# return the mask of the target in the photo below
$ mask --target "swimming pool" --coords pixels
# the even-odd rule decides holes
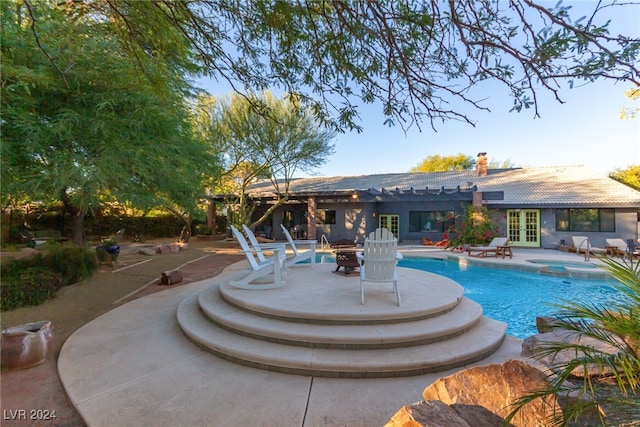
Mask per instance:
[[[546,316],[557,310],[552,304],[570,300],[576,302],[586,302],[592,304],[605,304],[623,301],[623,295],[607,281],[572,277],[559,277],[508,269],[501,269],[471,265],[461,265],[456,262],[434,259],[405,257],[398,265],[443,275],[454,280],[464,287],[466,296],[482,305],[484,314],[488,317],[508,323],[507,334],[521,338],[525,338],[536,333],[535,316]]]

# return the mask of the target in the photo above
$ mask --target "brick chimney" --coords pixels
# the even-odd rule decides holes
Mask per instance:
[[[476,165],[476,171],[478,176],[486,176],[487,174],[488,163],[488,159],[486,155],[488,153],[484,152],[480,152],[477,156]]]

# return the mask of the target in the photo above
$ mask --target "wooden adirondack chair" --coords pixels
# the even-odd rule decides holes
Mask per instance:
[[[296,240],[294,241],[291,235],[284,225],[280,224],[282,230],[284,234],[287,239],[289,244],[292,248],[294,255],[286,260],[286,265],[287,267],[297,263],[301,261],[310,260],[311,267],[315,266],[316,252],[316,248],[317,240]],[[297,245],[309,245],[309,250],[305,251],[300,251]]]
[[[377,282],[392,282],[397,301],[399,307],[401,302],[396,271],[396,267],[399,260],[403,258],[402,254],[397,252],[397,240],[390,231],[385,228],[378,228],[365,239],[363,251],[356,254],[360,265],[360,279],[361,303],[365,304],[364,287],[364,281]]]
[[[279,248],[274,247],[274,255],[268,258],[263,255],[264,261],[260,259],[256,260],[254,253],[242,233],[232,225],[231,230],[238,241],[249,262],[251,269],[248,274],[241,279],[229,282],[232,286],[244,289],[270,289],[279,287],[285,284],[282,278],[282,271],[284,268],[284,262],[285,252],[284,244],[281,244]],[[273,281],[264,283],[251,283],[272,274],[273,274]]]

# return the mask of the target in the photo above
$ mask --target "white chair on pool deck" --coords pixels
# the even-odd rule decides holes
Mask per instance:
[[[403,257],[397,250],[397,240],[391,232],[385,228],[378,228],[365,239],[363,252],[356,252],[356,256],[360,265],[360,278],[361,304],[365,304],[364,285],[364,281],[375,282],[392,282],[397,301],[398,306],[401,306],[401,301],[396,270],[397,264]]]
[[[283,243],[277,243],[273,242],[269,243],[260,243],[257,239],[255,235],[247,225],[243,224],[242,226],[244,231],[244,233],[249,240],[249,242],[260,262],[266,262],[266,257],[264,254],[263,249],[269,251],[274,251],[281,250],[285,247]]]
[[[285,261],[287,267],[293,265],[302,261],[309,260],[312,268],[315,264],[316,256],[316,248],[317,240],[294,240],[289,232],[283,224],[280,224],[282,230],[289,244],[292,248],[294,255],[293,257],[287,258],[286,263]],[[305,251],[300,251],[298,245],[309,245],[309,250]]]
[[[238,280],[228,282],[230,285],[242,289],[271,289],[283,286],[285,284],[282,278],[282,271],[284,267],[284,244],[279,249],[274,246],[274,255],[268,258],[264,257],[264,261],[258,260],[254,257],[254,252],[250,247],[242,233],[232,225],[231,230],[238,241],[249,262],[251,269],[247,275]],[[273,276],[273,281],[267,282],[255,282],[259,280],[271,275]]]

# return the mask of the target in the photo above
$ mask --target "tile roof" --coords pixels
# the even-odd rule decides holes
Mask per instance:
[[[474,170],[428,173],[398,173],[352,176],[317,177],[292,179],[289,191],[292,196],[328,193],[347,193],[359,190],[377,189],[402,190],[430,188],[434,189],[444,187],[448,189],[477,185],[477,190],[483,192],[504,191],[504,200],[491,201],[492,205],[583,206],[640,207],[640,192],[607,177],[603,176],[584,166],[559,166],[551,167],[496,169],[490,170],[487,176],[478,176]],[[268,181],[260,181],[250,187],[250,193],[255,196],[265,196],[273,192],[273,185]]]

